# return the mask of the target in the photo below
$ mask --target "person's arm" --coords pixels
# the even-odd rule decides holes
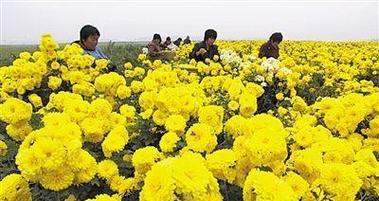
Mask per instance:
[[[273,58],[278,59],[279,57],[279,47],[278,47],[273,51],[272,56]]]
[[[149,44],[148,47],[148,52],[149,56],[156,57],[160,55],[160,50],[159,52],[158,48],[156,48],[153,44]]]
[[[195,45],[191,53],[190,54],[190,59],[197,58],[198,57],[197,53],[199,50],[200,49],[199,44],[195,44]]]
[[[215,45],[215,56],[216,54],[219,58],[218,61],[221,61],[220,55],[218,50],[218,46],[216,45]],[[213,58],[212,57],[212,59],[213,59]]]
[[[264,43],[260,48],[260,49],[258,57],[261,58],[266,57],[266,53],[267,51],[266,46]]]
[[[98,52],[101,58],[104,59],[109,59],[102,51],[100,48],[96,47],[98,50]]]
[[[218,47],[219,46],[215,45],[215,55],[221,56],[220,55],[218,49]]]

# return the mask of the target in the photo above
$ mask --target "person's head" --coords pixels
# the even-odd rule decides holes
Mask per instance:
[[[153,41],[155,41],[157,43],[161,43],[162,40],[160,35],[156,33],[156,34],[153,35]]]
[[[100,36],[100,34],[99,30],[95,27],[91,25],[86,25],[82,27],[80,31],[80,41],[84,46],[85,48],[93,50],[95,49],[98,43],[98,40]]]
[[[171,38],[170,37],[166,37],[166,41],[169,41],[167,42],[171,41]]]
[[[277,33],[273,33],[270,37],[270,39],[269,39],[271,43],[273,43],[277,45],[283,40],[283,35],[279,32],[275,32]]]
[[[213,45],[213,44],[215,41],[217,37],[217,33],[216,31],[212,29],[209,29],[205,31],[204,40],[208,45]]]
[[[190,37],[188,36],[186,36],[186,39],[190,39]]]

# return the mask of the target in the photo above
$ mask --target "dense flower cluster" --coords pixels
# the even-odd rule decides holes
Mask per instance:
[[[72,122],[67,114],[50,113],[43,117],[44,127],[29,133],[21,145],[16,156],[16,163],[22,175],[27,181],[38,182],[45,188],[57,191],[67,188],[74,183],[78,184],[88,182],[93,178],[96,173],[96,160],[86,151],[82,149],[82,139],[80,127]]]

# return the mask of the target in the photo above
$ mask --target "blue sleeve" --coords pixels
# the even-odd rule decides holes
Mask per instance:
[[[108,57],[104,54],[100,48],[96,47],[98,51],[99,57],[99,59],[108,59]]]

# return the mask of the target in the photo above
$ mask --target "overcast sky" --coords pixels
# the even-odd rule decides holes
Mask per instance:
[[[272,32],[281,31],[286,39],[297,40],[366,40],[379,39],[379,0],[363,1],[356,1],[352,0],[346,1],[265,1],[218,1],[184,0],[148,1],[144,0],[138,1],[94,1],[89,0],[75,1],[41,0],[37,1],[29,0],[0,0],[1,13],[0,44],[33,44],[39,42],[41,33],[50,32],[58,42],[70,42],[78,39],[80,28],[86,24],[91,24],[97,27],[101,33],[100,41],[133,41],[150,40],[154,33],[160,33],[163,37],[170,36],[174,38],[189,35],[194,39],[201,39],[205,30],[212,27],[217,31],[220,39],[267,39]]]

